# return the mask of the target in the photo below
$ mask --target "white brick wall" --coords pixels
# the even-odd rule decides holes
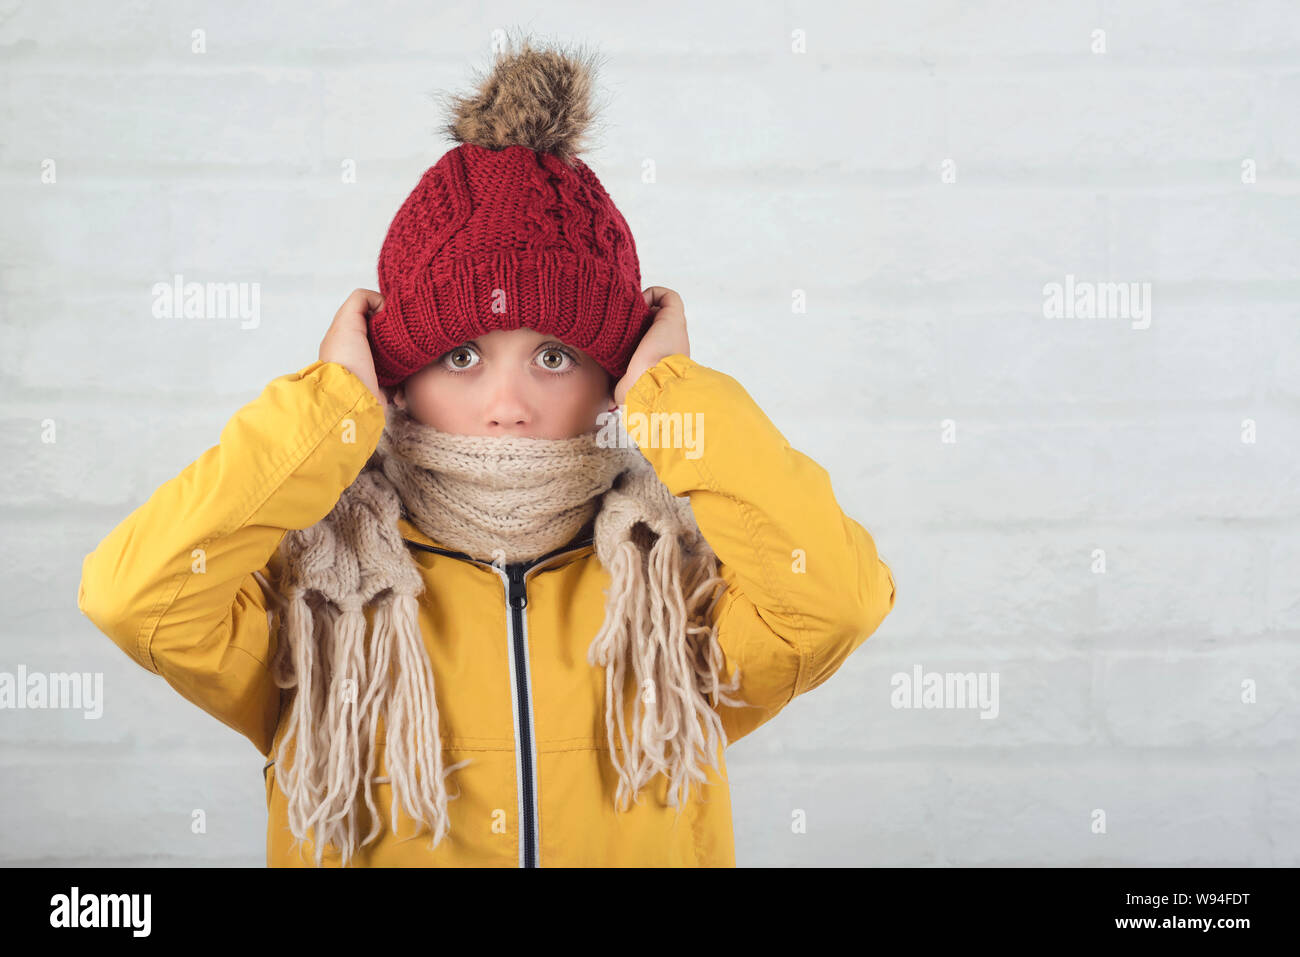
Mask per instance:
[[[103,671],[107,710],[99,722],[56,711],[0,711],[0,863],[262,864],[265,854],[262,764],[248,743],[129,661],[76,610],[81,558],[130,510],[217,440],[222,424],[271,379],[312,361],[334,310],[355,286],[377,287],[374,264],[389,220],[423,171],[447,149],[431,90],[464,89],[488,57],[493,31],[525,24],[540,35],[595,43],[605,55],[598,148],[587,156],[638,235],[644,283],[672,286],[685,297],[695,358],[739,378],[788,438],[829,470],[842,506],[871,530],[900,590],[896,611],[836,676],[730,752],[738,864],[1300,865],[1300,535],[1300,11],[1289,1],[1069,5],[1024,2],[546,4],[306,3],[39,2],[9,8],[1,19],[0,288],[4,539],[0,596],[8,610],[0,669]],[[261,283],[262,321],[153,319],[149,287],[178,273],[202,281]],[[1044,319],[1042,287],[1065,279],[1151,283],[1155,311],[1147,330],[1122,319]],[[892,708],[890,677],[923,669],[999,674],[1000,714]],[[207,810],[208,834],[190,833],[194,807]],[[340,183],[343,161],[356,161],[358,182]],[[1258,682],[1257,703],[1241,703],[1245,679]],[[807,292],[807,313],[791,313],[794,289]],[[1258,441],[1241,442],[1243,419],[1256,421]],[[193,30],[205,30],[207,53],[191,53]],[[794,810],[807,813],[807,833],[791,833]],[[1105,550],[1106,574],[1092,572],[1093,549]],[[1106,812],[1106,834],[1092,833],[1093,810]],[[40,182],[44,161],[56,163],[57,183]],[[57,424],[57,442],[40,441],[45,419]]]

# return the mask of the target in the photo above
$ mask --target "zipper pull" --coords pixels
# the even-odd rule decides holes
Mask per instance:
[[[525,567],[522,563],[507,564],[507,570],[509,581],[508,601],[512,607],[522,609],[527,605],[527,598],[524,580]]]

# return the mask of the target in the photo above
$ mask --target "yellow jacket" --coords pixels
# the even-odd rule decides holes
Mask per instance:
[[[729,787],[710,767],[704,795],[696,785],[682,815],[666,804],[667,779],[660,773],[628,811],[613,808],[617,777],[607,752],[604,669],[587,663],[587,650],[603,619],[609,577],[586,538],[516,571],[517,615],[511,613],[509,572],[449,551],[403,520],[400,527],[425,580],[420,621],[435,677],[445,767],[469,759],[448,777],[450,832],[435,850],[405,814],[396,836],[389,830],[391,787],[374,786],[385,830],[355,858],[356,866],[735,866]],[[248,738],[264,756],[268,823],[267,859],[270,866],[314,866],[310,841],[292,851],[285,794],[275,786],[274,753],[295,691],[280,691],[269,672],[278,630],[277,604],[261,585],[279,577],[278,546],[287,530],[307,528],[325,517],[376,449],[386,421],[383,407],[363,383],[342,365],[318,361],[273,381],[226,424],[216,445],[162,486],[84,558],[78,607],[139,665],[165,678],[180,694]],[[895,603],[894,579],[865,528],[841,512],[825,469],[791,446],[736,380],[680,354],[663,359],[639,378],[625,399],[627,429],[658,414],[701,415],[708,428],[697,450],[646,443],[642,451],[671,492],[688,496],[700,529],[717,555],[728,589],[713,608],[728,677],[741,668],[740,695],[752,708],[718,707],[729,742],[735,742],[779,713],[792,698],[819,686],[874,632]],[[380,724],[377,774],[386,776]],[[323,863],[339,867],[340,857],[330,846]]]

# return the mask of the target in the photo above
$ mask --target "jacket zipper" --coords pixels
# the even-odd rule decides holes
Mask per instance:
[[[536,797],[536,754],[527,635],[527,622],[524,609],[527,604],[526,580],[531,571],[555,558],[579,550],[593,544],[594,539],[589,537],[526,562],[507,563],[504,568],[463,553],[404,539],[405,544],[421,550],[449,556],[490,568],[502,578],[505,592],[516,739],[516,757],[521,844],[520,849],[520,867],[539,867],[538,815]]]
[[[506,565],[507,610],[510,617],[511,662],[516,708],[518,770],[522,831],[521,867],[538,867],[538,828],[535,787],[536,771],[535,733],[531,703],[530,674],[524,608],[527,603],[525,576],[527,566],[520,562]]]

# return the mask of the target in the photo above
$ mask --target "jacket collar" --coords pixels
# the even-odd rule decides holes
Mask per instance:
[[[435,540],[424,533],[403,516],[398,519],[398,527],[403,539],[416,542],[428,546],[449,549],[449,546]]]
[[[594,543],[592,539],[594,524],[594,518],[586,523],[583,528],[570,543],[544,556],[545,562],[538,560],[537,564],[551,565],[557,562],[566,563],[570,560],[581,557],[594,551]],[[428,536],[403,516],[398,519],[398,530],[404,540],[429,547],[452,551],[456,550]]]

